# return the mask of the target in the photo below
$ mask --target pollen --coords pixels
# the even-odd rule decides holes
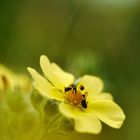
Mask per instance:
[[[65,94],[65,96],[66,102],[71,103],[69,104],[73,105],[83,108],[87,108],[87,103],[86,99],[87,95],[87,92],[84,93],[86,94],[83,94],[80,92],[84,90],[84,86],[82,85],[81,84],[79,88],[76,88],[78,87],[74,84],[72,84],[69,86],[64,88]]]
[[[80,105],[82,101],[83,98],[81,93],[77,91],[76,93],[72,91],[66,94],[66,100],[73,105]]]

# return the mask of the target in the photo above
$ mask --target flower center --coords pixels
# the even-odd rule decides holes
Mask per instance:
[[[0,81],[1,79],[3,84],[4,90],[5,90],[9,88],[9,83],[8,78],[4,75],[0,75]]]
[[[76,86],[77,85],[72,84],[71,85],[65,88],[65,94],[66,92],[65,97],[66,101],[73,105],[78,106],[83,108],[87,108],[87,101],[86,100],[87,92],[84,93],[86,94],[81,94],[81,91],[84,90],[84,86],[82,85],[81,84],[78,90]]]

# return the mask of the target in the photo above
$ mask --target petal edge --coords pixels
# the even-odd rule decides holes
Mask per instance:
[[[92,110],[93,114],[97,116],[100,120],[112,127],[115,128],[120,128],[122,125],[125,119],[125,115],[121,108],[114,102],[113,101],[105,100],[100,100],[93,102],[91,106],[92,106]]]

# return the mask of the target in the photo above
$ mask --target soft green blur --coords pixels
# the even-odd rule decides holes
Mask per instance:
[[[140,2],[137,0],[124,0],[123,2],[119,0],[75,0],[23,0],[19,1],[15,0],[0,0],[0,62],[11,68],[17,72],[27,73],[26,67],[29,66],[34,67],[39,70],[39,58],[41,54],[45,54],[49,57],[51,61],[54,61],[69,72],[73,73],[77,77],[81,76],[86,73],[94,75],[97,75],[103,79],[105,83],[105,91],[108,91],[112,93],[116,102],[122,107],[126,115],[126,119],[122,128],[118,130],[109,127],[103,124],[103,129],[100,135],[94,135],[75,133],[69,136],[65,136],[57,134],[50,134],[47,139],[75,140],[79,139],[84,140],[136,140],[140,139],[140,84],[140,36]]]

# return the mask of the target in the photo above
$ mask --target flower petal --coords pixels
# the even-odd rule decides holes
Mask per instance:
[[[109,93],[108,93],[103,92],[96,94],[93,99],[93,101],[98,100],[113,100],[113,96]]]
[[[67,72],[65,72],[55,63],[51,63],[51,67],[53,72],[54,72],[54,75],[58,77],[65,87],[66,87],[73,83],[74,81],[74,76],[71,74]]]
[[[40,58],[40,62],[41,68],[44,73],[48,79],[49,80],[53,83],[53,85],[60,89],[65,89],[63,88],[73,83],[74,79],[74,76],[62,70],[59,66],[54,63],[50,63],[48,58],[44,55],[43,54]]]
[[[28,67],[27,69],[30,74],[31,74],[32,78],[36,81],[42,81],[47,80],[41,76],[35,69]],[[51,86],[51,85],[48,81],[48,85]]]
[[[64,96],[63,92],[62,92],[57,89],[52,87],[53,88],[48,89],[47,85],[46,87],[46,82],[45,81],[39,82],[41,81],[36,81],[33,83],[35,88],[44,96],[49,97],[47,98],[53,99],[59,101],[64,101]]]
[[[124,119],[125,121],[125,116],[123,111],[122,110],[117,104],[112,101],[106,100],[100,100],[96,101],[89,105],[89,108],[92,109],[92,113],[97,116],[100,120],[112,127],[116,128],[120,128],[122,126]]]
[[[73,118],[75,122],[75,127],[76,131],[84,133],[94,133],[96,134],[100,132],[101,130],[101,124],[100,122],[95,115],[90,114],[87,112],[85,112],[79,108],[71,105],[70,104],[62,103],[59,106],[60,112],[64,114],[65,116],[69,118]]]
[[[53,87],[48,81],[39,74],[36,72],[37,71],[31,68],[28,68],[29,73],[30,73],[35,81],[34,82],[34,86],[38,91],[39,89],[39,91],[42,95],[52,99],[55,99],[60,101],[64,100],[64,98],[62,92],[61,92]]]
[[[101,92],[103,88],[103,83],[101,79],[95,76],[87,75],[83,76],[80,80],[80,81],[78,85],[83,85],[85,87],[84,92],[88,92],[88,96],[89,100],[92,99],[94,99],[94,97],[96,94]]]
[[[74,119],[75,121],[75,128],[78,132],[87,133],[92,133],[97,134],[101,132],[101,127],[102,129],[101,123],[97,118],[96,116],[91,116],[93,117],[86,115],[82,116],[79,116],[81,117]]]
[[[77,107],[70,104],[64,103],[64,102],[60,104],[59,107],[60,112],[64,114],[66,117],[71,118],[80,117],[82,114],[82,110],[81,112],[80,108]]]

